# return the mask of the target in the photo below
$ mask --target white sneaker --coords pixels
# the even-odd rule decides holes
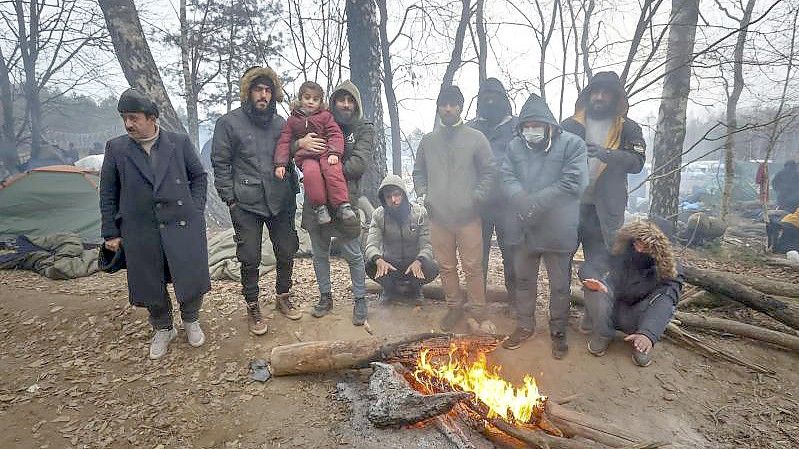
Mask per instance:
[[[189,344],[194,347],[198,347],[203,345],[205,341],[205,336],[201,328],[198,320],[191,322],[184,322],[183,325],[187,335],[187,339]]]
[[[155,334],[152,338],[149,353],[149,358],[153,360],[159,359],[165,355],[167,351],[169,343],[177,336],[177,330],[173,328],[172,330],[162,329],[156,330]]]

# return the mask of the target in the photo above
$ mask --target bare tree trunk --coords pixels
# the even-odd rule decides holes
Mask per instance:
[[[1,111],[0,124],[0,160],[8,173],[12,174],[18,171],[19,159],[18,153],[16,147],[16,140],[14,127],[13,104],[11,85],[9,74],[9,69],[2,53],[2,49],[0,49],[0,113]]]
[[[28,114],[31,137],[30,148],[30,155],[31,159],[38,157],[42,146],[42,121],[41,104],[36,73],[36,63],[38,58],[39,48],[38,42],[39,38],[39,14],[40,6],[36,0],[31,0],[29,14],[29,25],[26,21],[22,0],[15,0],[14,4],[17,20],[20,55],[22,59],[25,78],[23,89]]]
[[[180,0],[179,9],[180,33],[179,43],[181,55],[182,74],[184,87],[187,115],[188,134],[193,145],[199,149],[199,126],[197,94],[195,87],[195,75],[192,70],[192,62],[190,54],[189,33],[190,33],[187,15],[187,0]]]
[[[680,179],[680,169],[683,146],[686,130],[686,114],[692,70],[691,59],[695,42],[699,0],[672,0],[671,24],[662,97],[654,142],[653,180],[652,186],[650,214],[660,216],[676,225],[677,220]]]
[[[737,119],[737,105],[744,86],[743,69],[743,54],[746,41],[748,27],[756,0],[748,0],[739,23],[740,30],[733,55],[733,67],[734,74],[733,89],[729,96],[726,108],[726,122],[727,132],[724,145],[725,157],[725,177],[721,208],[721,220],[726,220],[729,212],[735,174],[734,166],[735,134],[738,128]]]
[[[402,145],[400,133],[400,127],[398,105],[393,85],[393,72],[391,63],[390,44],[387,33],[387,4],[386,0],[377,0],[377,5],[380,12],[380,18],[379,27],[382,59],[383,65],[383,84],[387,102],[391,129],[392,174],[402,176]]]
[[[377,191],[380,183],[387,173],[386,146],[384,133],[381,88],[381,60],[379,28],[376,11],[375,1],[346,0],[347,36],[350,52],[350,66],[351,80],[361,91],[363,114],[374,123],[375,133],[375,141],[372,156],[374,161],[369,166],[361,181],[362,193],[368,197],[374,204],[378,204]]]
[[[470,10],[470,0],[461,0],[462,5],[461,16],[456,33],[450,60],[442,77],[441,88],[452,85],[455,74],[462,64],[462,54],[465,35],[469,22],[471,13]]]
[[[167,93],[145,37],[133,0],[98,0],[106,21],[107,27],[111,36],[117,58],[128,82],[131,86],[139,89],[158,104],[160,112],[160,124],[166,129],[172,131],[186,133],[184,126],[180,121]]]
[[[485,0],[477,0],[476,9],[476,31],[478,42],[478,64],[479,84],[481,85],[487,78],[487,46],[486,25],[484,17],[484,8]]]

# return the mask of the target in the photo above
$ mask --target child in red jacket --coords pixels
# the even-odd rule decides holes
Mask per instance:
[[[324,93],[321,86],[311,81],[306,81],[300,87],[297,100],[293,106],[291,114],[282,128],[275,153],[274,161],[275,167],[275,176],[282,180],[285,176],[286,167],[289,162],[290,146],[292,141],[303,137],[310,133],[316,133],[317,137],[325,139],[327,143],[327,150],[321,152],[299,149],[294,156],[294,162],[303,173],[303,182],[307,198],[317,215],[317,219],[320,224],[330,223],[331,218],[327,208],[327,204],[337,209],[339,218],[346,222],[354,222],[357,217],[349,202],[349,195],[341,161],[344,151],[344,142],[343,133],[330,112],[326,109],[322,99]]]

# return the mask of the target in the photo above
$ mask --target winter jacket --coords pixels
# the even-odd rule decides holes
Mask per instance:
[[[415,203],[410,203],[410,214],[406,223],[400,224],[395,220],[386,216],[385,208],[387,207],[383,198],[383,189],[389,186],[400,188],[408,201],[407,191],[401,178],[395,175],[388,175],[383,181],[378,191],[378,195],[382,204],[373,213],[365,250],[365,258],[369,261],[375,261],[380,258],[403,261],[418,259],[433,262],[432,248],[427,213],[424,207]]]
[[[506,157],[501,168],[502,185],[505,196],[511,199],[512,206],[509,212],[514,215],[513,225],[508,233],[511,245],[523,243],[528,251],[539,252],[571,253],[576,249],[580,197],[588,182],[586,151],[585,143],[578,137],[568,132],[562,132],[544,100],[532,94],[520,111],[519,124],[531,120],[550,124],[551,142],[546,150],[531,146],[520,136],[514,137],[509,144]],[[523,221],[521,216],[530,216]]]
[[[204,213],[206,198],[207,176],[187,135],[162,130],[150,153],[157,154],[154,166],[140,145],[126,134],[108,141],[101,173],[100,192],[101,232],[105,240],[121,237],[126,257],[129,298],[133,305],[144,306],[162,301],[167,282],[173,282],[178,301],[192,300],[210,290]]]
[[[592,89],[598,84],[609,85],[615,89],[619,98],[616,117],[607,139],[602,146],[608,150],[600,153],[599,158],[603,164],[601,173],[595,183],[593,193],[594,202],[605,242],[613,242],[616,232],[624,223],[624,212],[628,199],[627,175],[639,173],[644,167],[646,145],[640,125],[627,117],[628,101],[623,87],[615,74],[608,72],[601,72],[596,74],[589,84],[580,94],[575,105],[575,114],[561,123],[562,128],[585,139],[586,133],[585,127],[586,109]]]
[[[299,108],[294,108],[289,118],[283,126],[278,140],[274,163],[276,167],[284,167],[288,165],[290,154],[290,148],[292,140],[296,140],[305,136],[310,133],[316,133],[318,137],[327,140],[327,150],[321,153],[303,150],[295,151],[294,158],[299,168],[302,164],[302,160],[310,158],[317,159],[334,154],[341,157],[344,151],[344,140],[341,129],[336,123],[332,114],[328,110],[322,109],[308,116]]]
[[[372,153],[375,143],[374,125],[363,117],[361,97],[358,89],[350,80],[345,80],[332,91],[329,102],[331,109],[335,108],[333,100],[337,94],[347,93],[353,96],[357,105],[354,117],[350,123],[337,122],[343,134],[344,140],[344,152],[341,160],[349,194],[351,205],[355,208],[361,193],[360,184],[361,178],[372,161]],[[361,230],[360,224],[353,226],[347,226],[335,217],[331,223],[326,225],[319,225],[315,214],[311,207],[303,208],[301,227],[310,232],[316,232],[322,228],[333,235],[339,236],[351,239],[357,237]],[[298,149],[296,139],[291,144],[292,152],[296,152]]]
[[[774,189],[777,194],[777,204],[778,208],[789,211],[792,211],[799,207],[799,171],[794,164],[786,164],[786,166],[777,173],[773,179],[772,184]]]
[[[214,170],[214,182],[221,199],[228,204],[235,203],[244,210],[267,217],[295,208],[295,194],[298,190],[297,176],[289,165],[287,176],[282,180],[274,176],[274,154],[284,119],[276,114],[265,124],[259,124],[250,118],[245,110],[248,106],[246,96],[253,81],[260,76],[270,76],[275,86],[272,102],[282,101],[282,89],[280,79],[270,68],[258,68],[247,72],[241,80],[241,87],[244,105],[222,116],[216,123],[214,131],[211,156]]]
[[[482,133],[466,125],[461,121],[452,126],[441,125],[423,137],[418,147],[413,172],[414,185],[417,196],[425,196],[425,204],[432,221],[449,226],[460,226],[471,222],[479,217],[479,210],[488,200],[496,175],[496,168],[488,140]]]

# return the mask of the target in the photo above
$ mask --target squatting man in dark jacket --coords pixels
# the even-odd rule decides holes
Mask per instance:
[[[101,174],[100,189],[101,230],[106,249],[125,252],[129,297],[132,305],[148,308],[150,322],[155,330],[149,350],[149,358],[158,359],[165,355],[169,344],[178,335],[173,323],[172,305],[166,286],[173,283],[188,341],[191,346],[198,347],[204,343],[205,337],[199,323],[199,313],[203,296],[210,288],[204,214],[207,183],[206,174],[188,136],[160,129],[157,121],[158,109],[153,101],[134,89],[128,89],[121,95],[118,106],[127,134],[107,142]]]
[[[618,329],[628,335],[623,339],[632,345],[632,356],[635,363],[644,368],[651,363],[650,352],[672,318],[684,283],[684,277],[667,237],[655,224],[647,221],[629,223],[619,230],[612,251],[608,271],[603,271],[591,263],[584,264],[579,271],[585,294],[585,309],[593,324],[592,332],[588,345],[589,352],[597,356],[603,356]]]
[[[509,143],[501,171],[503,190],[512,203],[515,219],[509,233],[509,243],[515,247],[516,296],[517,328],[503,344],[506,349],[515,349],[534,334],[538,275],[540,263],[543,258],[549,278],[550,293],[549,306],[549,329],[552,342],[552,354],[555,359],[562,359],[568,351],[566,332],[568,323],[570,300],[571,256],[577,246],[577,233],[579,214],[579,199],[588,182],[585,144],[579,137],[561,130],[545,101],[533,93],[524,104],[519,115],[518,135]]]
[[[402,179],[396,175],[388,175],[382,182],[378,192],[381,205],[373,213],[365,250],[367,275],[382,286],[381,301],[389,301],[399,298],[412,299],[417,305],[422,297],[421,286],[430,282],[438,276],[438,268],[433,258],[427,212],[423,206],[409,201]]]
[[[247,305],[249,331],[257,336],[267,333],[268,325],[261,312],[259,302],[259,270],[263,228],[267,228],[276,259],[276,309],[287,317],[295,320],[301,318],[301,312],[291,301],[292,274],[295,254],[299,246],[295,225],[296,200],[295,196],[298,191],[297,175],[290,166],[282,179],[275,176],[273,166],[274,154],[279,136],[285,120],[276,113],[276,103],[282,101],[283,93],[281,81],[275,72],[267,67],[252,67],[245,72],[240,81],[240,107],[222,116],[216,123],[212,141],[212,159],[216,187],[221,199],[229,206],[237,247],[237,257],[241,264],[242,294]]]

